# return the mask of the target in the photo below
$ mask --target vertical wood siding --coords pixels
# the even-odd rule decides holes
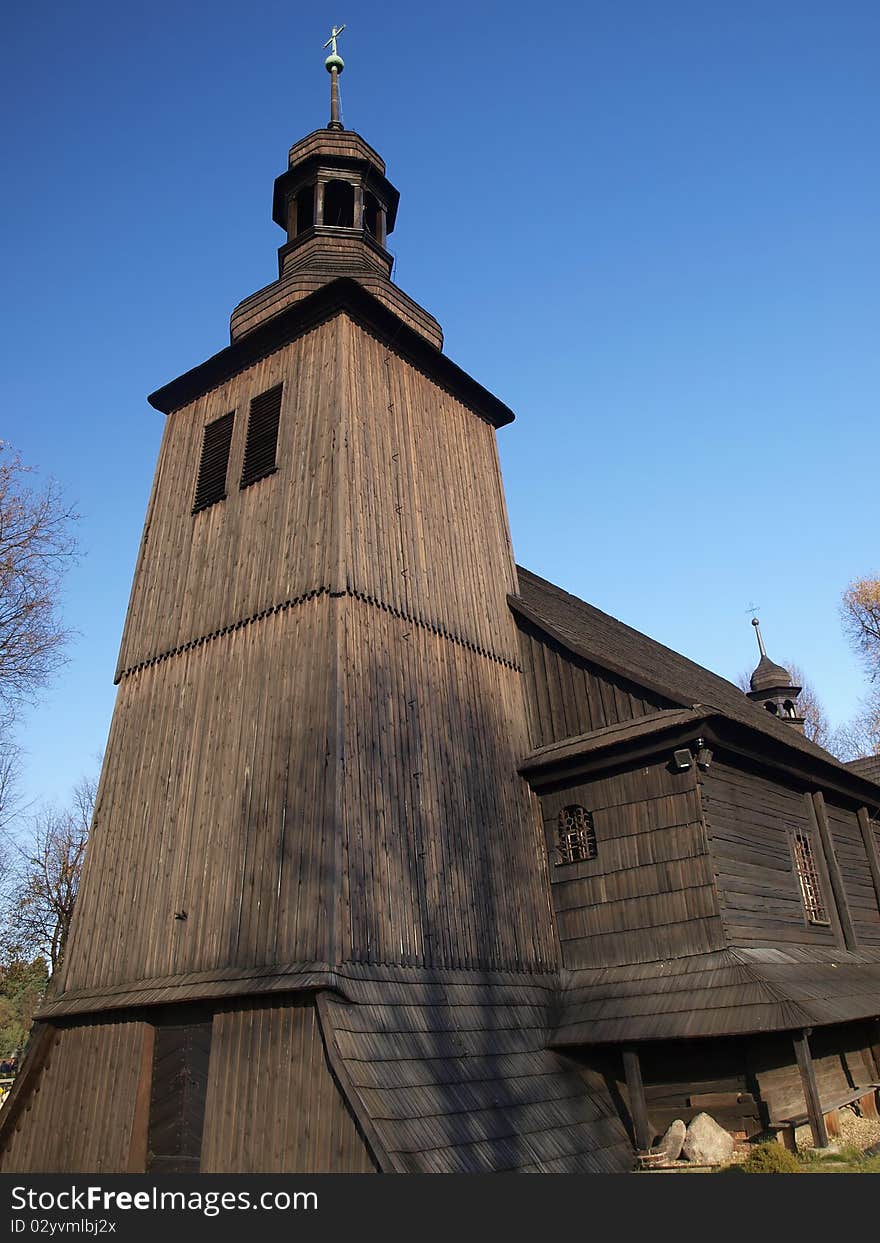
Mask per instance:
[[[293,598],[329,586],[334,542],[333,468],[340,428],[336,399],[339,358],[339,320],[334,320],[312,331],[168,417],[147,514],[119,658],[119,672]],[[278,472],[240,490],[250,400],[280,383],[284,384],[277,447]],[[226,499],[195,515],[190,513],[204,426],[229,411],[236,411],[227,477],[230,483]]]
[[[63,972],[64,992],[211,970],[354,960],[449,966],[545,967],[557,959],[536,803],[515,769],[528,744],[517,630],[506,601],[515,579],[493,428],[342,314],[168,419],[121,651],[122,676],[75,924]],[[240,475],[249,400],[283,381],[277,472],[193,517],[189,508],[205,422],[236,409],[228,478]]]
[[[341,507],[342,557],[349,589],[451,634],[472,645],[519,664],[517,632],[506,600],[517,584],[493,427],[344,316],[339,322],[340,347],[347,362],[341,373],[341,407],[349,413],[346,425],[346,463],[336,487]]]
[[[331,747],[333,620],[331,599],[318,597],[126,677],[120,686],[71,940],[62,970],[64,990],[108,985],[228,966],[323,961],[331,957],[334,878],[339,856],[333,820]]]
[[[537,747],[651,713],[675,705],[583,660],[564,648],[520,617],[517,621],[527,697],[529,727],[532,746]]]
[[[315,1008],[311,1001],[224,1010],[215,1015],[201,1160],[201,1172],[256,1173],[371,1173],[376,1168],[328,1068]]]
[[[657,764],[562,790],[541,798],[552,884],[553,901],[565,965],[572,968],[653,961],[668,956],[700,953],[724,947],[723,936],[693,771],[672,775],[664,765]],[[592,813],[597,841],[596,858],[555,867],[555,845],[559,810],[568,804],[580,804]]]
[[[25,1107],[0,1156],[0,1171],[63,1173],[69,1172],[126,1173],[145,1028],[142,1022],[93,1023],[59,1030]]]
[[[345,755],[340,777],[342,896],[340,958],[446,966],[540,969],[557,961],[549,907],[546,861],[541,848],[538,809],[526,784],[516,776],[516,763],[527,748],[520,674],[440,636],[359,601],[345,601],[342,651]]]

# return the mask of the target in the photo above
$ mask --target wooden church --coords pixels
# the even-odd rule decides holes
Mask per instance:
[[[880,1074],[880,773],[845,766],[803,736],[792,679],[763,654],[748,694],[514,563],[495,439],[513,413],[444,354],[439,323],[391,282],[388,247],[399,203],[380,155],[338,121],[339,58],[332,49],[330,124],[295,143],[274,191],[273,219],[285,232],[277,279],[234,309],[229,346],[150,396],[166,420],[116,672],[118,692],[71,939],[0,1124],[0,1168],[6,1171],[171,1172],[625,1172],[673,1119],[705,1112],[747,1137],[809,1121],[820,1145],[837,1106],[855,1100],[870,1112]]]

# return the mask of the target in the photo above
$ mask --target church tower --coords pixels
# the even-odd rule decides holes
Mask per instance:
[[[118,693],[70,942],[0,1133],[4,1170],[175,1171],[372,1170],[387,1161],[360,1098],[348,1090],[340,1058],[379,987],[442,1000],[480,980],[507,989],[548,979],[558,956],[538,811],[516,765],[529,748],[517,631],[507,600],[517,586],[494,435],[514,415],[444,354],[438,322],[392,283],[388,242],[399,202],[379,154],[338,119],[338,77],[343,67],[334,40],[327,63],[331,85],[331,122],[295,144],[274,189],[273,218],[285,232],[277,279],[234,309],[229,345],[149,397],[166,419],[116,671]],[[344,1032],[331,1017],[345,1006],[351,1011]]]

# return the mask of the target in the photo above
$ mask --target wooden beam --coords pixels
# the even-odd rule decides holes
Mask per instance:
[[[633,1047],[625,1047],[622,1051],[624,1069],[627,1087],[630,1113],[633,1127],[635,1145],[638,1150],[647,1151],[651,1146],[653,1134],[648,1121],[647,1110],[638,1051]]]
[[[858,945],[850,912],[843,879],[829,827],[823,793],[820,791],[813,794],[811,800],[830,882],[846,948],[851,951],[857,951]]]
[[[827,1147],[829,1142],[822,1110],[809,1044],[810,1029],[806,1028],[795,1034],[793,1038],[794,1048],[803,1087],[807,1111],[815,1147],[820,1148]]]
[[[141,1062],[131,1132],[127,1169],[128,1173],[145,1173],[147,1166],[149,1119],[155,1039],[155,1027],[150,1023],[144,1023]]]
[[[871,873],[878,909],[880,909],[880,859],[878,855],[877,843],[874,829],[866,808],[862,807],[857,810],[857,817]]]

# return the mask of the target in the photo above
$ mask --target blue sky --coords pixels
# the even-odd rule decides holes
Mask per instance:
[[[343,121],[380,150],[403,197],[392,244],[397,282],[442,321],[449,355],[516,410],[517,422],[499,436],[514,547],[520,562],[730,678],[756,660],[748,606],[758,604],[769,653],[799,660],[837,722],[852,714],[865,684],[841,634],[837,606],[848,579],[880,568],[874,507],[878,457],[880,202],[877,143],[880,6],[872,2],[719,4],[693,0],[565,4],[298,4],[77,4],[10,9],[5,22],[2,236],[4,392],[0,433],[80,506],[83,559],[66,583],[65,616],[78,633],[67,666],[22,724],[27,798],[61,797],[104,746],[114,698],[112,675],[163,422],[144,395],[226,344],[229,312],[241,298],[273,279],[281,232],[270,222],[271,190],[291,142],[327,121],[322,45],[332,21],[344,21]]]

